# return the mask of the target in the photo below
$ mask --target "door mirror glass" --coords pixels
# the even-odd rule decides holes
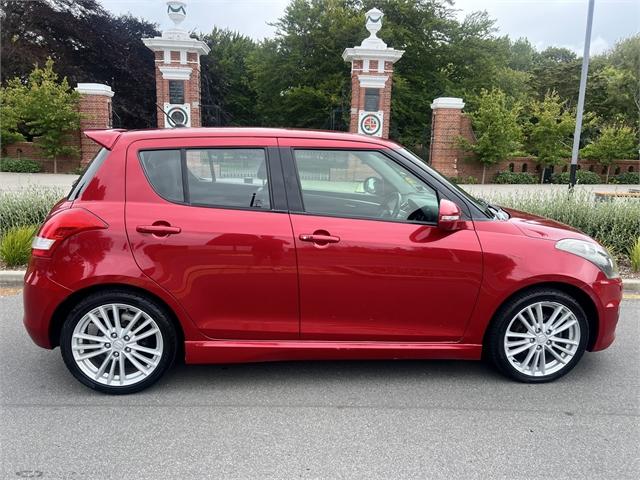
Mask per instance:
[[[441,199],[439,204],[438,219],[438,227],[443,230],[452,231],[462,228],[461,215],[461,211],[457,204],[447,199]]]
[[[383,194],[384,190],[384,185],[383,180],[377,177],[372,176],[366,178],[363,183],[363,187],[365,192],[373,195],[379,195]]]

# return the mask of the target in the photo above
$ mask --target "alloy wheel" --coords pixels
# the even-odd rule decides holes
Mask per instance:
[[[72,335],[71,348],[76,365],[91,380],[107,386],[130,386],[145,380],[157,369],[163,354],[163,340],[161,331],[157,323],[149,314],[134,306],[118,303],[109,303],[94,308],[85,314],[76,325]]]
[[[581,335],[580,325],[574,312],[564,304],[551,301],[538,301],[523,308],[512,318],[507,327],[503,344],[506,356],[511,365],[522,374],[533,377],[540,377],[553,374],[563,369],[572,360],[579,350]]]

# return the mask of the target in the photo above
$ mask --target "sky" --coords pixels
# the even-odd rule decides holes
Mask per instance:
[[[454,7],[458,9],[457,15],[461,19],[473,11],[485,10],[495,19],[499,34],[507,34],[513,38],[526,37],[539,51],[549,46],[566,47],[582,55],[588,0],[456,0]],[[257,40],[275,35],[275,28],[268,24],[274,22],[282,15],[289,0],[188,0],[187,17],[181,26],[189,30],[208,32],[215,26],[235,30]],[[592,54],[599,54],[612,47],[619,40],[640,32],[640,0],[595,0],[594,18],[591,50]],[[161,29],[173,25],[166,15],[165,0],[100,0],[103,6],[116,15],[128,13],[158,23]],[[384,26],[379,36],[384,39]]]

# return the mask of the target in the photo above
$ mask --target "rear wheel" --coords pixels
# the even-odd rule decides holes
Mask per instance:
[[[487,339],[487,354],[500,371],[510,377],[523,382],[536,383],[552,381],[569,372],[577,363],[585,351],[589,334],[586,316],[580,304],[572,297],[562,291],[547,289],[534,289],[519,295],[512,299],[500,309],[490,329]]]
[[[62,328],[60,342],[62,356],[71,373],[81,382],[89,387],[106,393],[117,394],[133,393],[148,387],[160,378],[173,362],[175,356],[177,339],[175,329],[164,309],[145,297],[128,292],[111,291],[93,294],[82,300],[69,314]]]

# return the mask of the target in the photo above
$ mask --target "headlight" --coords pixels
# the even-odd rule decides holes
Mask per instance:
[[[589,261],[595,265],[610,279],[619,277],[618,269],[615,261],[609,253],[603,248],[597,244],[581,240],[573,239],[562,239],[556,243],[556,248],[573,254],[581,257]]]

